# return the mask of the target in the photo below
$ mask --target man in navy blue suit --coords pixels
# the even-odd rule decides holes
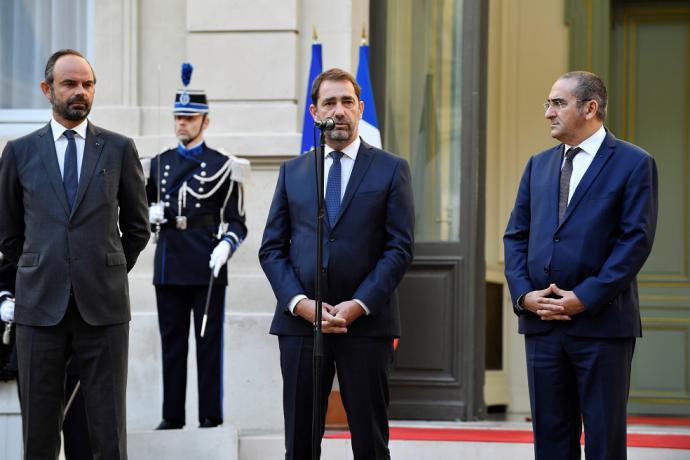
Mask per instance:
[[[631,365],[636,338],[641,336],[641,322],[636,277],[651,251],[657,220],[657,169],[653,158],[639,147],[618,139],[604,127],[607,102],[606,88],[600,78],[588,72],[570,72],[559,78],[553,86],[544,107],[551,133],[561,144],[530,158],[521,180],[515,205],[504,236],[505,272],[516,313],[519,317],[519,332],[525,335],[529,389],[537,459],[580,459],[581,425],[585,431],[585,453],[587,459],[626,459],[626,413]]]
[[[313,83],[311,112],[315,119],[334,118],[335,130],[326,132],[325,165],[325,197],[327,216],[324,232],[324,264],[317,270],[323,277],[323,310],[324,354],[322,406],[325,414],[327,399],[336,370],[352,436],[352,447],[355,460],[390,458],[388,447],[388,379],[393,353],[393,339],[400,334],[399,310],[394,292],[412,259],[414,216],[409,166],[404,159],[366,144],[358,137],[358,126],[363,110],[359,86],[352,75],[340,69],[330,69],[318,76]],[[277,305],[270,332],[279,336],[284,405],[286,460],[311,459],[312,371],[316,239],[317,192],[313,152],[285,162],[281,167],[259,254],[261,264],[277,298]],[[319,426],[323,434],[323,416]]]

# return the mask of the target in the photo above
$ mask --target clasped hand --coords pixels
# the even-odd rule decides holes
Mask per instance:
[[[357,302],[350,300],[338,304],[334,306],[322,301],[322,320],[321,325],[323,333],[347,333],[347,326],[364,313],[363,309]],[[314,325],[315,319],[315,301],[311,299],[302,299],[295,307],[295,313]]]
[[[542,320],[551,320],[568,321],[576,314],[583,312],[587,309],[581,302],[574,292],[561,289],[555,284],[551,284],[546,289],[533,291],[526,295],[523,302],[526,309],[540,316]],[[552,294],[561,298],[551,298]]]

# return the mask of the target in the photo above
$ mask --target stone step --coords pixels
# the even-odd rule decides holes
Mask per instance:
[[[460,442],[392,440],[389,445],[392,458],[396,460],[449,460],[472,459],[510,460],[533,460],[534,456],[532,444],[495,442]],[[247,434],[240,436],[239,455],[239,460],[261,460],[280,459],[284,457],[284,441],[282,435],[276,434]],[[686,460],[690,458],[689,451],[680,449],[628,448],[628,460]],[[321,459],[326,460],[352,460],[351,443],[349,439],[323,439]]]
[[[196,428],[187,428],[179,430],[143,431],[128,432],[128,460],[187,460],[191,459],[234,460],[239,460],[239,440],[237,431],[233,426],[200,429]],[[275,457],[262,457],[266,459]]]

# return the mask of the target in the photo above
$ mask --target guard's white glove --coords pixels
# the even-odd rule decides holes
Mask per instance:
[[[9,322],[14,320],[14,314],[15,304],[13,300],[5,299],[0,305],[0,319],[5,322]]]
[[[161,224],[167,222],[167,219],[164,218],[164,207],[163,203],[159,202],[157,203],[153,203],[149,208],[149,220],[151,224]]]
[[[210,257],[209,266],[213,270],[213,274],[215,278],[217,278],[222,267],[228,260],[231,254],[232,249],[230,243],[225,240],[221,240],[218,244],[214,249]]]

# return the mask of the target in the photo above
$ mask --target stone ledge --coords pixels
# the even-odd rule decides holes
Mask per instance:
[[[147,460],[156,459],[175,460],[202,459],[235,460],[239,459],[239,442],[237,430],[232,426],[206,429],[188,428],[182,430],[148,431],[128,432],[128,456],[130,460]]]

